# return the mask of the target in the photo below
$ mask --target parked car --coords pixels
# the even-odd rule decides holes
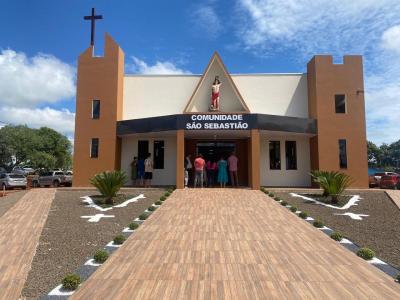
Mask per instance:
[[[12,170],[12,172],[10,173],[16,174],[25,175],[25,176],[29,174],[33,173],[36,171],[30,166],[15,166]]]
[[[0,167],[0,174],[2,174],[7,173],[6,169],[2,167]]]
[[[400,175],[398,174],[394,174],[396,175],[385,175],[381,177],[380,182],[380,188],[385,189],[400,189]]]
[[[25,176],[20,174],[5,173],[1,173],[3,174],[0,174],[0,185],[2,189],[6,189],[19,188],[26,189],[27,185],[27,181]]]
[[[373,175],[370,175],[369,178],[369,187],[379,187],[380,185],[381,177],[387,175],[398,175],[397,173],[393,172],[378,172]]]
[[[32,184],[33,184],[34,187],[41,186],[39,187],[48,186],[52,186],[56,187],[63,186],[71,186],[72,184],[72,175],[67,175],[62,171],[46,171],[39,174],[38,178],[34,180]]]

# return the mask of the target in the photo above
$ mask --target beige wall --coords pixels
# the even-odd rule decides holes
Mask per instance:
[[[256,113],[277,115],[308,118],[307,74],[256,74],[254,75],[233,75],[232,78],[250,109],[251,112]]]
[[[182,113],[197,84],[200,79],[199,75],[175,75],[167,76],[163,75],[157,76],[129,75],[124,77],[124,92],[123,115],[124,120],[176,114]],[[255,74],[253,75],[231,75],[232,79],[236,85],[244,100],[252,113],[257,113],[308,118],[307,75],[303,74]],[[205,89],[199,96],[204,102],[204,107],[197,107],[197,110],[204,109],[208,111],[209,98],[211,93],[209,89]],[[221,107],[223,104],[223,89],[221,92]]]
[[[296,187],[308,187],[311,185],[310,174],[310,160],[309,137],[300,135],[281,135],[262,132],[260,140],[260,160],[261,186],[276,186],[287,187],[291,186]],[[269,147],[269,141],[280,141],[281,166],[281,170],[270,170]],[[286,170],[285,141],[296,141],[297,161],[297,170]]]
[[[126,185],[132,185],[131,174],[131,167],[130,165],[134,156],[137,156],[138,152],[138,140],[149,140],[149,151],[154,159],[153,144],[154,140],[164,140],[164,169],[154,169],[153,176],[152,185],[175,185],[176,179],[176,134],[168,134],[164,136],[161,135],[156,137],[143,135],[123,137],[121,145],[121,170],[127,173],[130,181]]]
[[[148,75],[139,75],[129,76],[124,77],[124,88],[123,119],[125,120],[152,117],[182,113],[189,99],[199,80],[200,76],[182,75]]]

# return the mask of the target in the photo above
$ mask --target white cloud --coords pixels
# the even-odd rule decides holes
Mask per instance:
[[[291,0],[286,1],[274,0],[237,0],[238,6],[238,12],[242,21],[237,23],[237,31],[245,47],[252,50],[263,51],[273,48],[298,48],[302,54],[309,56],[319,52],[327,52],[335,54],[341,54],[345,51],[352,51],[358,53],[364,53],[370,49],[372,41],[378,42],[382,31],[392,25],[393,21],[397,19],[400,11],[400,0],[383,0],[379,1],[373,0],[305,0],[301,1]]]
[[[0,111],[1,121],[8,124],[17,125],[26,125],[33,128],[38,128],[46,126],[64,134],[68,136],[73,136],[75,123],[75,114],[66,109],[58,110],[47,107],[43,108],[24,108],[4,106],[0,107]]]
[[[400,25],[396,25],[396,26],[391,27],[385,31],[384,32],[382,36],[382,47],[388,50],[391,50],[400,53]]]
[[[194,8],[191,18],[194,23],[201,31],[205,32],[207,37],[211,39],[218,37],[222,30],[222,26],[220,18],[216,12],[214,7],[214,3],[210,2],[208,4]]]
[[[175,74],[191,74],[191,72],[177,67],[175,64],[169,61],[158,61],[153,65],[148,64],[144,61],[132,55],[132,63],[128,63],[126,67],[127,71],[140,74],[154,75]]]
[[[33,107],[39,103],[53,103],[63,99],[72,98],[75,94],[75,69],[69,65],[50,55],[39,54],[29,59],[24,53],[11,50],[2,50],[0,56],[0,104],[22,107]]]
[[[396,0],[305,0],[301,1],[291,0],[286,1],[274,0],[237,0],[237,16],[240,21],[236,22],[236,31],[243,48],[258,55],[269,55],[281,51],[285,53],[293,52],[303,66],[315,54],[331,54],[336,57],[346,54],[364,54],[365,77],[367,132],[368,139],[379,144],[383,142],[389,143],[400,139],[400,81],[400,27],[399,23],[400,7],[400,1]]]

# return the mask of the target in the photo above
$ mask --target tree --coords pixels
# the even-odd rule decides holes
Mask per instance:
[[[368,161],[370,165],[378,165],[380,164],[381,152],[380,148],[370,141],[367,141],[368,157]]]
[[[17,165],[22,164],[29,164],[36,168],[45,168],[49,169],[54,168],[66,168],[70,166],[71,160],[71,144],[65,136],[52,129],[45,127],[38,129],[32,129],[25,126],[6,126],[0,129],[0,166],[12,166],[12,157],[15,156]]]
[[[30,164],[36,168],[53,169],[57,166],[56,162],[56,158],[52,155],[48,153],[37,151],[39,152],[34,152],[30,157]]]
[[[378,146],[373,143],[369,141],[367,142],[368,154],[368,160],[369,166],[378,167],[387,170],[393,170],[400,167],[400,140],[390,144],[383,143],[381,146]]]

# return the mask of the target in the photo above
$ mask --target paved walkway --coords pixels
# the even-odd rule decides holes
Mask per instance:
[[[26,194],[0,218],[0,299],[19,299],[20,295],[28,274],[44,224],[47,218],[48,212],[55,194],[55,189],[39,189],[32,190]]]
[[[72,297],[72,299],[297,299],[301,298],[314,299],[400,299],[400,285],[394,282],[392,278],[370,265],[288,210],[258,191],[235,189],[177,190],[124,244],[117,252],[84,283]]]
[[[400,190],[386,190],[386,192],[393,201],[398,207],[400,210]]]

